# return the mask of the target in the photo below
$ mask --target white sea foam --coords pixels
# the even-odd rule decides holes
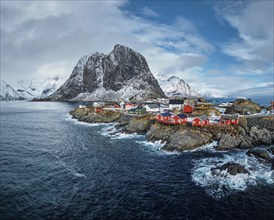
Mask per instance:
[[[162,150],[162,147],[165,146],[166,142],[161,142],[161,140],[153,142],[148,141],[144,140],[140,140],[136,141],[136,143],[141,144],[139,145],[143,147],[141,148],[147,151],[152,152],[156,153],[155,152],[160,155],[170,155],[179,154],[179,152],[175,151],[172,152],[168,151]]]
[[[75,172],[73,172],[73,175],[77,177],[86,178],[86,175],[81,173]]]
[[[247,156],[243,151],[241,152],[234,153],[231,155],[228,154],[223,157],[206,158],[193,161],[194,165],[192,176],[193,181],[198,185],[204,188],[207,193],[211,196],[217,199],[221,198],[230,194],[236,191],[244,191],[247,187],[251,185],[262,184],[274,184],[274,174],[269,164],[264,164],[258,161],[256,158]],[[219,167],[228,162],[235,162],[240,164],[244,166],[251,174],[243,174],[231,175],[225,171],[215,170],[216,172],[213,174],[210,169],[214,168]]]
[[[112,135],[111,139],[135,139],[143,137],[143,135],[138,135],[137,133],[133,133],[131,134],[116,132],[118,133],[116,133],[113,135]]]
[[[111,137],[114,135],[115,135],[116,132],[118,132],[118,130],[115,126],[118,124],[116,123],[108,123],[110,124],[106,124],[101,130],[102,131],[97,132],[104,136]]]
[[[192,150],[186,151],[184,152],[192,152],[201,151],[216,152],[215,146],[216,147],[218,143],[217,141],[214,141],[211,143],[203,145],[200,147]]]

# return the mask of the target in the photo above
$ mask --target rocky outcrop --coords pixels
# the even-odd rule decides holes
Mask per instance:
[[[158,123],[154,123],[151,127],[149,131],[147,132],[146,136],[149,141],[153,141],[162,140],[163,142],[167,142],[165,146],[162,148],[165,150],[172,151],[176,150],[177,151],[191,150],[211,142],[212,140],[212,134],[197,130],[187,126],[166,126]]]
[[[55,93],[48,97],[49,100],[58,101],[69,101],[71,100],[75,101],[106,100],[113,100],[130,98],[131,99],[149,99],[162,97],[166,97],[150,70],[145,58],[139,53],[127,47],[120,45],[116,45],[111,53],[106,55],[98,52],[90,55],[84,56],[78,62],[69,78]]]
[[[236,114],[234,113],[243,114],[253,114],[258,113],[262,110],[261,109],[260,105],[259,105],[255,103],[250,100],[236,100],[233,105],[232,107],[226,109],[226,113],[231,114]]]
[[[78,119],[80,121],[91,123],[109,123],[117,121],[121,116],[122,115],[118,112],[106,110],[99,112],[98,113],[93,110],[95,109],[91,107],[89,108],[79,108],[75,110],[70,112],[70,115],[74,118]]]
[[[154,122],[151,115],[146,115],[148,116],[139,116],[133,117],[125,127],[124,129],[126,132],[133,133],[140,133],[145,134],[149,129]]]
[[[187,129],[181,129],[176,132],[170,136],[170,140],[169,141],[163,148],[164,150],[175,151],[173,150],[180,151],[191,150],[202,146],[202,145],[210,143],[212,140],[212,136],[210,133],[206,133],[201,131],[195,130],[189,128]]]
[[[268,152],[266,151],[268,150],[262,149],[254,148],[249,150],[248,150],[246,154],[249,156],[253,156],[259,159],[266,160],[266,161],[270,161],[271,159],[271,158]]]
[[[244,174],[250,174],[250,172],[243,166],[237,163],[231,162],[227,162],[229,163],[226,163],[219,167],[213,168],[211,170],[212,174],[215,175],[216,175],[218,170],[220,171],[224,171],[224,170],[231,175],[235,175],[243,173]]]

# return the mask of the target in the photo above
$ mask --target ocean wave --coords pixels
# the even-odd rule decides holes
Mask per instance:
[[[185,152],[195,152],[200,151],[215,152],[221,152],[219,151],[218,151],[214,148],[216,147],[218,143],[217,141],[214,141],[211,143],[203,145],[200,147],[192,150],[184,151]]]
[[[155,152],[160,155],[173,155],[180,154],[179,152],[175,151],[168,151],[162,150],[162,147],[165,146],[166,142],[161,142],[161,140],[153,142],[148,141],[144,140],[139,140],[135,142],[139,144],[144,147],[143,148],[143,149],[150,152],[154,152],[155,154]]]
[[[248,186],[260,184],[274,184],[274,174],[270,164],[266,164],[259,162],[256,158],[247,156],[245,151],[224,155],[223,157],[206,158],[195,160],[193,160],[194,165],[192,173],[192,180],[198,185],[204,188],[207,193],[214,198],[219,199],[226,196],[238,191],[244,191]],[[225,171],[221,171],[217,169],[217,173],[212,174],[211,169],[219,167],[228,162],[234,162],[244,166],[251,174],[243,174],[231,175]]]

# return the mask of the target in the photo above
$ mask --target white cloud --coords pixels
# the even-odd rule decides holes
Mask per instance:
[[[174,23],[169,25],[157,22],[133,15],[123,9],[130,2],[126,1],[45,1],[40,2],[28,1],[18,1],[6,2],[1,2],[1,52],[6,57],[1,57],[2,77],[10,81],[20,78],[33,77],[49,74],[50,75],[63,74],[63,77],[68,77],[77,61],[82,56],[96,51],[108,53],[112,50],[113,46],[118,43],[126,45],[142,53],[147,59],[152,71],[161,74],[171,74],[201,65],[207,60],[207,55],[214,50],[214,47],[201,36],[193,24],[189,21],[179,16]],[[156,16],[150,8],[144,8],[143,12]],[[64,68],[59,67],[61,63],[66,63]]]
[[[238,37],[233,39],[222,46],[223,52],[233,57],[242,62],[241,69],[245,68],[246,70],[238,72],[260,74],[269,70],[269,66],[273,64],[273,38],[274,40],[273,31],[273,1],[243,1],[231,2],[219,5],[216,9],[219,18],[223,19],[232,27],[236,29],[238,33]]]
[[[148,17],[159,17],[159,14],[150,8],[146,6],[146,7],[143,8],[141,12],[142,14]]]

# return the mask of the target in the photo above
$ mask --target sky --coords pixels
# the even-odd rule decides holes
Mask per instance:
[[[273,25],[273,0],[215,1],[195,0],[191,1],[155,0],[110,0],[70,1],[1,1],[1,79],[13,85],[20,79],[34,78],[43,80],[50,76],[60,76],[67,80],[78,61],[82,56],[96,52],[110,53],[116,44],[121,44],[129,47],[141,53],[146,59],[151,71],[156,77],[163,76],[178,76],[186,81],[194,89],[204,95],[219,96],[273,96],[274,77],[273,68],[273,52],[274,48]]]

